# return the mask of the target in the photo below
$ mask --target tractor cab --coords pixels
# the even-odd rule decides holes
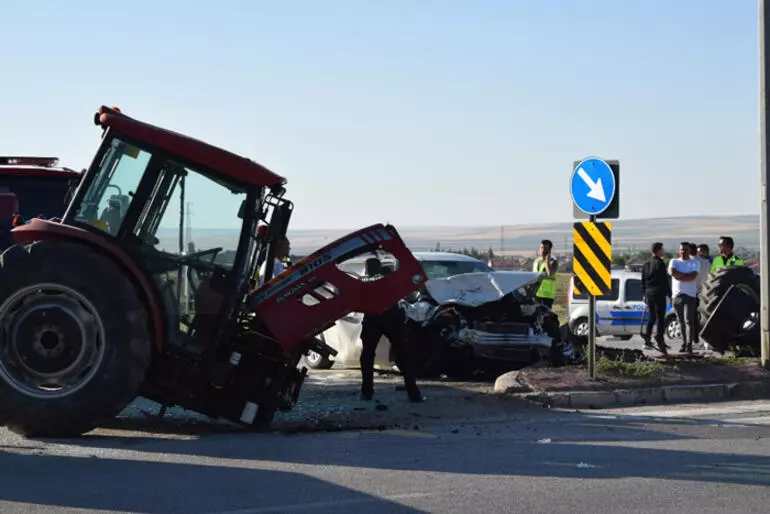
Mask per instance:
[[[239,174],[226,174],[203,163],[191,163],[180,155],[185,137],[171,133],[163,146],[131,137],[142,128],[142,123],[124,116],[118,111],[103,108],[99,122],[106,128],[97,156],[64,215],[63,222],[98,234],[112,241],[127,253],[152,280],[153,289],[157,292],[164,315],[162,339],[199,353],[222,332],[233,328],[230,316],[221,316],[239,307],[249,290],[249,281],[257,264],[258,247],[262,247],[265,258],[269,254],[268,241],[284,236],[292,204],[277,197],[285,180],[246,158],[238,163],[243,171]],[[274,230],[257,239],[257,224],[261,221]],[[275,225],[266,216],[274,216],[278,221]]]

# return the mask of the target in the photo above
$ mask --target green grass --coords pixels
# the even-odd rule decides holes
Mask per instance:
[[[571,274],[567,273],[559,273],[557,276],[557,287],[556,296],[553,309],[558,315],[560,323],[566,323],[568,320],[568,315],[567,296],[570,278],[571,278]]]
[[[728,356],[720,356],[716,355],[714,356],[707,357],[695,362],[706,364],[712,364],[732,366],[742,366],[748,364],[752,364],[757,362],[757,357],[737,357],[732,355]]]
[[[627,362],[620,360],[614,360],[610,359],[605,356],[598,356],[596,363],[596,368],[597,372],[632,378],[647,378],[645,379],[655,378],[663,374],[666,369],[663,365],[656,361],[640,360],[632,362]]]

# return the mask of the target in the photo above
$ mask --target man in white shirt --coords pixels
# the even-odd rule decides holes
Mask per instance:
[[[680,324],[683,342],[680,352],[685,353],[692,353],[692,344],[698,341],[696,304],[697,292],[697,277],[699,273],[699,262],[691,257],[689,242],[681,242],[679,250],[680,257],[671,259],[669,264],[668,271],[672,278],[672,305],[676,313],[677,318]]]
[[[711,262],[706,258],[702,256],[698,250],[699,247],[693,243],[690,243],[690,252],[691,258],[695,259],[699,264],[698,274],[696,278],[696,286],[697,294],[695,307],[697,312],[699,308],[700,302],[700,294],[702,290],[702,287],[708,277],[711,266]],[[696,313],[695,322],[695,340],[699,342],[700,325],[698,316]]]
[[[272,277],[276,277],[284,271],[284,266],[282,260],[290,254],[290,244],[289,239],[285,238],[279,242],[278,241],[274,258],[273,273]],[[258,287],[261,287],[264,283],[264,279],[266,270],[267,260],[260,266],[259,275]]]

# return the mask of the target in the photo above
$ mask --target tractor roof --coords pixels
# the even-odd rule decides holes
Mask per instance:
[[[54,179],[62,179],[67,180],[80,177],[80,173],[68,168],[58,166],[59,159],[54,157],[12,156],[0,156],[0,177],[7,176],[42,177]]]
[[[110,127],[117,131],[135,139],[149,143],[171,153],[176,154],[234,179],[251,185],[262,186],[279,186],[286,183],[286,179],[276,174],[257,163],[248,159],[196,139],[143,122],[127,116],[115,108],[101,106],[98,111],[95,122],[104,127]]]

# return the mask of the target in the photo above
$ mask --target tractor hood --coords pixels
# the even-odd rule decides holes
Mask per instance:
[[[442,304],[452,303],[470,307],[475,307],[488,303],[497,301],[509,294],[513,294],[518,297],[533,297],[535,292],[543,277],[542,273],[532,272],[521,272],[500,271],[496,272],[486,272],[468,273],[441,279],[429,279],[425,284],[428,293],[437,303]]]

